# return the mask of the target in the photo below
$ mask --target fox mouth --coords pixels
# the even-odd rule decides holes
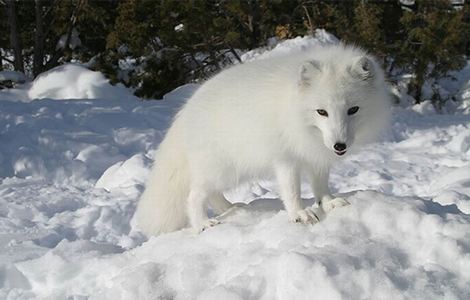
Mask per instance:
[[[339,156],[345,155],[344,154],[348,151],[345,150],[341,151],[333,151]]]

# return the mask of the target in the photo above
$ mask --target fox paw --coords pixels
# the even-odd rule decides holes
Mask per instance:
[[[196,233],[200,233],[204,231],[209,228],[213,227],[221,223],[220,221],[214,218],[213,218],[203,221],[199,226],[195,226],[194,229],[194,230]]]
[[[310,224],[314,224],[319,222],[320,221],[321,213],[320,211],[316,209],[311,207],[307,207],[307,208],[300,210],[295,211],[289,214],[289,217],[290,221],[297,223]]]
[[[321,205],[322,209],[327,213],[333,210],[333,209],[341,207],[350,205],[350,203],[344,199],[339,197],[338,198],[334,198],[330,200],[323,199]]]

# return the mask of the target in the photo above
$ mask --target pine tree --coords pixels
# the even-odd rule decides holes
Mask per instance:
[[[373,53],[383,58],[386,56],[384,36],[384,30],[383,32],[381,21],[383,10],[381,6],[377,4],[372,4],[361,2],[354,8],[354,25],[355,31],[354,38],[359,44]]]
[[[417,1],[417,11],[406,11],[400,21],[404,27],[407,33],[407,37],[404,43],[401,52],[397,54],[404,59],[405,67],[410,69],[415,75],[411,81],[409,87],[409,92],[415,99],[418,102],[422,101],[422,89],[425,81],[429,80],[436,81],[441,78],[447,76],[449,71],[459,69],[463,67],[465,62],[465,47],[468,42],[469,34],[469,26],[464,21],[464,10],[458,11],[454,9],[449,1],[444,0],[424,1]],[[439,98],[439,94],[434,96]]]

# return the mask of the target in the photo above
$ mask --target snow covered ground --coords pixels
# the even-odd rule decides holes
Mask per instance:
[[[195,91],[197,85],[186,85],[167,95],[163,101],[139,101],[124,89],[109,85],[101,75],[76,66],[65,66],[47,73],[20,89],[0,91],[0,299],[369,299],[470,299],[470,72],[468,67],[459,77],[461,104],[453,114],[436,114],[429,104],[394,108],[394,122],[386,141],[366,146],[362,152],[350,156],[334,168],[330,182],[332,189],[347,198],[353,205],[335,211],[320,223],[313,226],[289,223],[278,199],[276,184],[269,179],[226,192],[231,201],[250,203],[225,217],[222,224],[196,235],[186,230],[147,239],[135,229],[132,218],[138,198],[144,187],[153,152],[178,107]],[[299,38],[280,45],[268,54],[257,51],[244,55],[248,59],[335,41],[324,33],[317,39]],[[313,204],[312,193],[305,184],[302,192],[307,204]]]

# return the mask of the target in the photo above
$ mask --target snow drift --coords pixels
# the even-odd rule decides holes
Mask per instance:
[[[99,72],[91,71],[84,67],[78,65],[66,64],[50,70],[38,76],[33,82],[31,87],[28,92],[29,99],[39,99],[46,98],[59,100],[64,99],[116,99],[137,100],[127,89],[117,86],[112,86],[104,76]]]
[[[74,64],[66,64],[54,68],[41,74],[33,81],[19,86],[14,89],[8,90],[2,92],[2,100],[29,102],[36,99],[52,99],[56,100],[73,99],[102,99],[139,100],[130,91],[121,85],[112,86],[109,82],[100,72],[94,72],[83,66]],[[12,75],[5,71],[0,74],[0,79],[6,75],[20,77],[21,73]]]

